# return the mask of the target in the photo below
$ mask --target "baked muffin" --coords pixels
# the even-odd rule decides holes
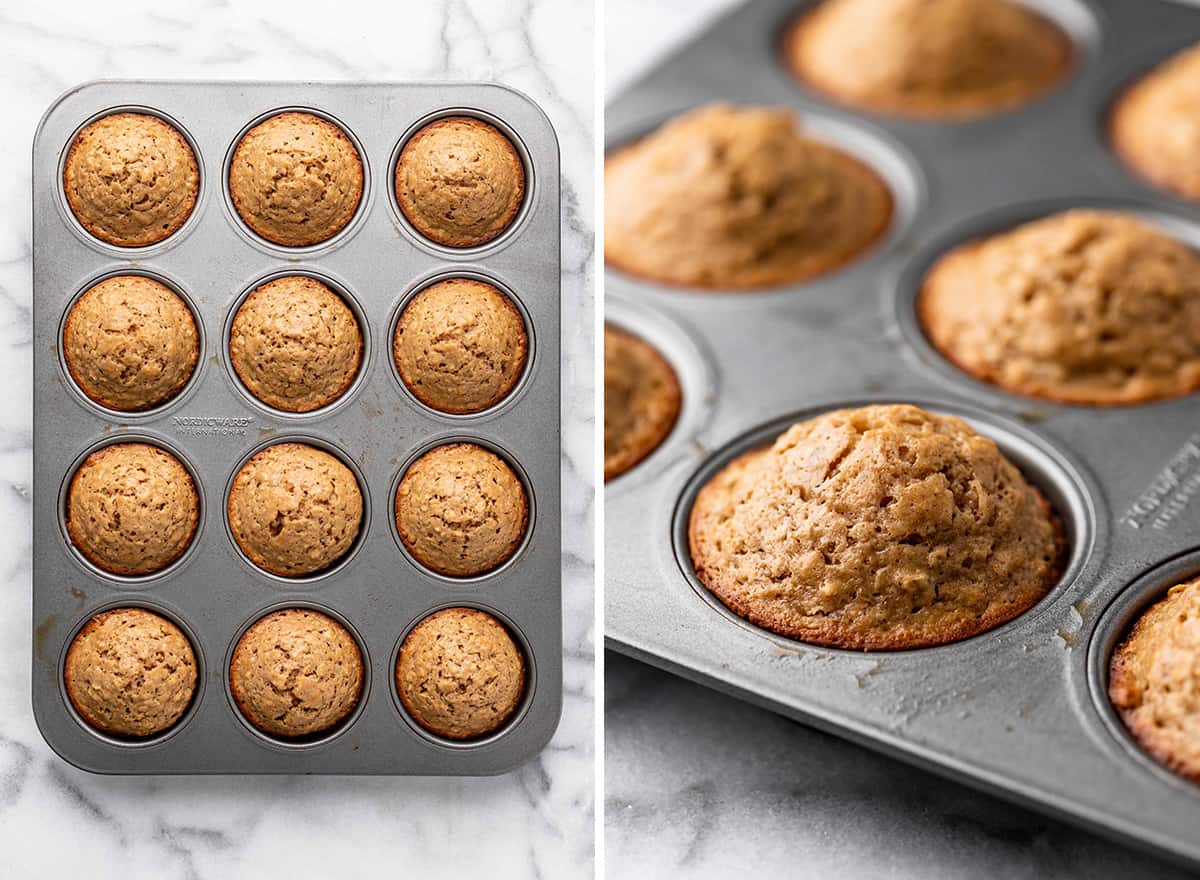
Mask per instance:
[[[252,725],[268,735],[290,739],[318,735],[335,727],[353,712],[363,694],[364,664],[357,642],[344,626],[326,614],[307,608],[289,608],[270,613],[250,626],[236,645],[229,667],[230,692],[241,713]]]
[[[1024,4],[1007,0],[826,0],[796,20],[785,41],[784,57],[795,75],[811,87],[840,102],[867,110],[909,117],[963,118],[1001,111],[1029,102],[1061,81],[1072,65],[1074,47],[1059,27]]]
[[[421,291],[407,304],[398,321],[393,346],[393,354],[399,375],[410,392],[426,405],[443,412],[460,414],[480,412],[495,405],[511,392],[524,371],[529,343],[521,313],[506,295],[491,284],[463,277],[441,281]]]
[[[285,112],[269,118],[248,131],[234,151],[229,170],[229,190],[236,212],[249,227],[265,240],[287,247],[303,247],[324,242],[344,229],[356,213],[363,194],[364,177],[362,161],[351,139],[336,125],[311,113]]]
[[[158,447],[139,442],[110,444],[88,455],[72,477],[67,498],[66,525],[70,541],[86,559],[109,573],[125,576],[148,575],[166,568],[183,554],[196,534],[199,518],[199,497],[191,475],[175,456]]]
[[[769,447],[736,458],[702,487],[689,517],[690,552],[699,581],[735,613],[781,635],[816,644],[863,650],[919,648],[951,642],[984,632],[1019,615],[1040,600],[1057,581],[1062,567],[1063,543],[1060,525],[1049,505],[990,440],[975,433],[963,420],[905,405],[879,405],[831,412],[792,426]]]
[[[455,443],[433,448],[410,465],[398,487],[395,500],[396,525],[403,544],[418,562],[438,573],[453,577],[468,577],[483,574],[500,566],[515,553],[524,535],[528,516],[528,501],[522,483],[504,460],[484,447],[469,443]]]
[[[351,549],[360,531],[363,512],[362,494],[354,473],[333,454],[304,443],[288,442],[271,445],[254,455],[235,476],[227,502],[228,523],[237,544],[254,565],[279,576],[299,577],[317,573],[333,565]]]
[[[191,310],[178,295],[158,281],[140,275],[124,275],[107,278],[90,287],[76,301],[67,316],[63,332],[63,355],[69,373],[82,392],[97,404],[124,412],[143,411],[167,403],[183,389],[194,372],[199,356],[199,333]]]
[[[161,242],[182,227],[194,209],[199,191],[199,167],[193,151],[179,131],[156,115],[117,112],[97,120],[80,131],[67,153],[63,175],[64,192],[73,215],[90,234],[109,244],[124,247],[142,247]]]
[[[274,279],[254,289],[239,308],[232,323],[230,338],[230,360],[238,377],[251,394],[268,405],[291,413],[306,413],[334,402],[350,388],[361,366],[363,345],[362,333],[355,316],[342,297],[314,278],[296,275]]]
[[[496,238],[510,226],[520,209],[525,194],[525,175],[520,157],[511,141],[497,128],[477,118],[461,116],[439,119],[423,127],[408,140],[398,157],[395,174],[395,193],[400,211],[420,234],[441,245],[460,248],[482,245]]]
[[[522,652],[504,626],[488,613],[469,608],[448,608],[430,615],[418,623],[406,637],[399,651],[395,672],[397,693],[406,711],[422,727],[436,735],[456,740],[475,739],[496,731],[510,719],[518,707],[525,690],[525,663]]]
[[[919,316],[932,343],[964,371],[1013,392],[1068,403],[1098,405],[1129,404],[1182,395],[1200,387],[1200,254],[1135,216],[1103,211],[1067,211],[958,248],[941,258],[927,275],[918,304]]]
[[[189,639],[173,622],[142,608],[118,608],[96,614],[83,627],[69,646],[64,665],[64,685],[71,704],[86,723],[106,734],[119,737],[144,738],[164,732],[176,724],[190,706],[197,684],[197,662]]]
[[[790,111],[713,105],[680,116],[645,138],[611,154],[605,164],[605,260],[624,271],[654,281],[705,288],[750,288],[798,282],[842,266],[876,243],[888,227],[892,211],[892,196],[881,179],[861,162],[827,144],[807,137]]]
[[[1200,199],[1200,45],[1196,45],[1164,62],[1127,90],[1117,103],[1111,119],[1111,134],[1114,146],[1121,158],[1138,173],[1158,186],[1190,199]]]
[[[681,390],[675,371],[656,349],[643,340],[610,324],[605,324],[604,334],[604,478],[609,480],[627,471],[652,452],[669,434],[679,414],[681,403]]]
[[[1146,610],[1112,656],[1110,669],[1109,696],[1125,724],[1144,749],[1160,762],[1189,780],[1200,784],[1200,578],[1172,587],[1165,598]]]

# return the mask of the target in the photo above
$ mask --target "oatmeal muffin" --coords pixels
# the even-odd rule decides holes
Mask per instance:
[[[398,487],[395,500],[395,514],[398,533],[404,545],[418,562],[441,574],[453,577],[469,577],[485,573],[499,567],[515,553],[524,535],[528,516],[528,502],[523,485],[503,458],[480,446],[468,443],[454,443],[430,449],[409,467]]]
[[[909,405],[881,405],[830,412],[792,427],[766,449],[753,451],[731,462],[701,489],[690,514],[689,541],[698,580],[735,613],[779,634],[814,644],[865,650],[907,649],[943,644],[978,634],[1016,617],[1039,601],[1059,579],[1064,552],[1060,524],[1045,500],[987,438],[977,435],[962,419],[930,413]]]
[[[1128,404],[1178,396],[1200,388],[1200,254],[1135,216],[1103,211],[1069,211],[1032,222],[1007,232],[961,246],[940,259],[926,277],[918,304],[919,316],[932,343],[955,364],[976,377],[1016,393],[1067,403],[1094,405]]]
[[[422,727],[436,735],[456,740],[475,739],[496,731],[510,719],[518,707],[525,690],[525,662],[521,651],[505,627],[490,614],[470,608],[447,608],[426,617],[405,638],[398,655],[395,673],[397,693],[406,711]]]
[[[520,157],[511,141],[496,127],[474,117],[449,117],[432,122],[415,133],[404,146],[396,163],[395,194],[401,212],[420,234],[441,245],[461,248],[478,246],[495,239],[511,225],[521,206],[525,192],[525,175]]]
[[[792,113],[782,110],[712,105],[682,115],[645,138],[611,154],[605,164],[605,256],[610,265],[653,281],[704,288],[752,288],[798,282],[835,269],[852,260],[878,241],[888,227],[892,211],[892,195],[878,176],[856,159],[804,134]]]
[[[364,176],[362,161],[351,139],[336,125],[311,113],[285,112],[265,120],[246,133],[235,150],[230,165],[228,185],[234,207],[246,225],[265,240],[287,247],[313,246],[334,236],[352,220],[363,195]]]
[[[528,339],[522,316],[510,299],[492,284],[466,278],[443,280],[421,291],[407,304],[398,321],[392,348],[396,366],[403,383],[418,400],[439,411],[456,414],[481,412],[495,405],[510,393],[524,371],[528,349]]]
[[[1006,110],[1028,102],[1061,82],[1071,67],[1074,53],[1070,39],[1054,24],[1022,3],[1006,0],[826,0],[796,21],[785,40],[784,56],[795,75],[816,90],[848,105],[886,114],[931,118],[963,118]]]
[[[252,290],[234,317],[230,335],[230,359],[239,379],[252,395],[268,405],[288,412],[306,413],[327,405],[341,397],[353,383],[362,362],[363,341],[361,330],[353,312],[339,295],[317,279],[298,275],[274,279]]]
[[[97,404],[124,412],[144,411],[166,403],[180,393],[191,377],[199,359],[199,333],[191,310],[179,296],[157,280],[138,275],[112,276],[93,285],[78,298],[68,314],[63,331],[63,355],[69,373],[82,392]]]
[[[183,554],[196,534],[199,518],[199,496],[190,474],[177,458],[160,448],[139,441],[107,445],[88,456],[72,477],[67,498],[66,522],[69,539],[86,559],[109,573],[126,576],[148,575],[167,567]]]
[[[359,534],[363,512],[363,499],[354,473],[333,454],[303,443],[287,442],[269,446],[253,456],[239,471],[230,490],[227,506],[228,523],[238,545],[254,565],[279,576],[299,577],[317,573],[333,565],[350,550]]]
[[[307,608],[288,608],[268,614],[250,626],[235,646],[229,669],[229,684],[234,701],[245,718],[258,729],[269,735],[289,739],[318,735],[335,727],[353,712],[361,697],[364,679],[363,659],[356,640],[342,624],[326,614]]]
[[[669,435],[679,414],[681,403],[681,389],[674,370],[658,351],[643,340],[610,324],[605,324],[604,336],[604,478],[609,480],[627,471],[652,452]]]
[[[1128,89],[1116,105],[1111,121],[1111,135],[1115,148],[1124,161],[1138,173],[1158,186],[1190,199],[1200,199],[1200,44],[1170,58]]]
[[[117,113],[100,118],[79,132],[67,153],[63,175],[64,192],[73,215],[90,234],[109,244],[122,247],[142,247],[160,242],[181,228],[194,209],[199,191],[199,167],[193,151],[179,131],[159,117],[147,114]]]

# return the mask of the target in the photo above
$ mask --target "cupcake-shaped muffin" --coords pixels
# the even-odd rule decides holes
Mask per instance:
[[[1144,749],[1160,762],[1191,781],[1200,783],[1200,578],[1172,587],[1165,598],[1146,610],[1112,656],[1110,667],[1109,696],[1125,724]]]
[[[1026,224],[1012,231],[961,246],[940,259],[926,277],[918,305],[921,320],[932,343],[963,370],[1013,392],[1068,403],[1098,405],[1127,404],[1178,396],[1200,387],[1200,254],[1135,216],[1101,211],[1068,211]]]
[[[236,147],[230,165],[228,185],[234,207],[243,221],[262,238],[285,247],[309,246],[323,242],[340,232],[353,219],[363,194],[363,163],[353,143],[338,126],[312,113],[284,112],[268,119],[249,130]]]
[[[401,150],[395,169],[395,193],[400,211],[420,234],[441,245],[460,248],[482,245],[496,238],[510,226],[520,209],[525,194],[525,175],[520,157],[511,141],[496,127],[474,117],[450,117],[437,120],[425,126],[412,136]]]
[[[107,243],[122,247],[142,247],[160,242],[178,230],[194,210],[199,190],[199,169],[194,153],[179,131],[156,115],[116,112],[87,125],[73,141],[65,161],[63,179],[64,192],[73,215],[90,234]]]
[[[677,418],[681,404],[681,389],[674,370],[656,349],[643,340],[614,326],[606,324],[604,334],[604,476],[606,481],[630,469],[653,451],[669,434]]]
[[[1057,26],[1022,3],[1005,0],[826,0],[798,19],[786,39],[785,58],[794,73],[808,85],[842,103],[878,112],[912,117],[961,118],[1001,111],[1028,102],[1061,81],[1071,66],[1073,51],[1070,40]]]
[[[149,737],[164,732],[177,723],[191,703],[197,684],[197,664],[192,646],[184,633],[173,622],[143,608],[118,608],[94,615],[83,627],[69,646],[64,665],[64,683],[68,698],[82,719],[97,730],[118,737]]]
[[[416,560],[436,572],[453,577],[468,577],[483,574],[500,566],[515,553],[524,535],[528,516],[528,502],[523,485],[508,464],[493,452],[472,443],[454,443],[431,449],[409,467],[397,488],[395,503],[396,524],[401,541]]]
[[[893,205],[889,190],[873,171],[842,151],[806,136],[790,111],[714,105],[685,114],[640,141],[616,151],[605,162],[605,257],[613,266],[653,281],[707,288],[750,288],[802,281],[845,264],[874,244],[887,229]]]
[[[160,448],[139,441],[107,445],[88,456],[71,479],[67,501],[66,522],[69,539],[86,559],[109,573],[126,576],[148,575],[167,567],[184,553],[195,535],[199,518],[199,498],[192,477],[176,457]]]
[[[353,712],[363,693],[364,661],[356,641],[344,626],[326,614],[307,608],[288,608],[268,614],[250,626],[235,646],[229,669],[230,691],[239,710],[252,725],[268,735],[289,739],[314,736],[335,728]]]
[[[1125,162],[1141,175],[1163,188],[1190,199],[1200,199],[1200,44],[1173,56],[1127,90],[1116,105],[1111,122],[1111,133],[1115,148]]]
[[[229,493],[226,512],[234,540],[253,564],[269,572],[284,577],[299,577],[317,573],[332,566],[350,550],[359,534],[363,512],[363,499],[354,473],[333,454],[307,444],[288,442],[272,445],[255,454],[238,472]]]
[[[327,405],[341,397],[354,381],[362,361],[363,339],[356,317],[343,299],[321,282],[308,276],[287,276],[267,282],[251,292],[235,314],[230,333],[230,357],[235,373],[251,394],[268,405],[288,412],[305,413]]]
[[[500,402],[514,388],[524,369],[528,350],[528,339],[522,316],[510,299],[493,285],[466,277],[441,281],[421,291],[406,306],[397,323],[393,351],[396,367],[403,383],[418,400],[439,411],[458,414],[480,412]]]
[[[962,420],[903,405],[881,405],[831,412],[791,427],[768,448],[747,453],[726,466],[699,492],[689,519],[690,552],[699,581],[735,613],[781,635],[816,644],[866,650],[921,648],[955,641],[986,631],[1020,614],[1041,599],[1059,578],[1063,553],[1061,528],[1049,505],[989,439],[979,436]]]
[[[126,413],[152,409],[171,400],[184,388],[195,370],[199,355],[199,334],[191,310],[177,294],[158,281],[140,275],[120,275],[101,280],[79,297],[69,312],[63,330],[63,354],[68,371],[80,389],[97,404]]]
[[[403,642],[398,655],[395,672],[397,693],[406,711],[422,727],[436,735],[455,740],[475,739],[496,731],[510,719],[518,707],[525,690],[525,662],[521,651],[505,627],[490,614],[470,608],[448,608],[428,616],[415,626]]]

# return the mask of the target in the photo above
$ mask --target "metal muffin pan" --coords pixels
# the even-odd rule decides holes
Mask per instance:
[[[33,158],[34,276],[34,443],[33,708],[41,733],[59,756],[88,771],[125,774],[294,773],[476,775],[501,773],[533,757],[553,735],[561,708],[559,156],[556,137],[544,113],[523,94],[492,84],[369,84],[110,81],[85,84],[65,94],[46,112],[35,138]],[[510,398],[473,417],[441,414],[417,402],[399,382],[391,362],[391,334],[399,304],[431,280],[459,275],[484,278],[514,296],[532,342],[525,374]],[[98,407],[75,386],[60,356],[62,322],[75,297],[103,276],[144,273],[181,292],[197,320],[202,350],[194,378],[178,397],[152,411],[130,414]],[[192,218],[165,242],[141,248],[117,248],[94,239],[74,220],[62,192],[62,164],[75,134],[85,123],[121,109],[155,113],[178,127],[197,154],[201,189]],[[226,187],[228,157],[250,124],[287,109],[310,110],[339,123],[360,151],[365,171],[363,204],[345,231],[326,243],[295,249],[274,246],[251,233],[232,209]],[[497,450],[513,464],[531,499],[528,531],[514,559],[488,575],[460,580],[436,575],[415,562],[394,538],[394,491],[404,468],[422,450],[461,439]],[[84,454],[108,443],[139,439],[161,446],[179,457],[196,479],[202,515],[192,547],[168,569],[146,577],[113,577],[87,562],[69,543],[63,524],[67,486]],[[304,578],[276,577],[250,564],[230,537],[224,505],[232,477],[254,451],[292,439],[329,449],[353,469],[364,495],[364,523],[357,543],[332,569]],[[347,299],[365,336],[361,375],[341,399],[310,414],[287,414],[253,399],[235,376],[226,353],[231,315],[253,286],[283,274],[313,274]],[[366,667],[361,704],[343,724],[310,740],[284,741],[259,733],[240,716],[228,694],[228,665],[233,646],[244,629],[268,611],[292,606],[317,608],[344,622],[359,642]],[[499,125],[518,147],[527,175],[526,201],[511,231],[481,248],[454,250],[421,242],[400,220],[392,191],[394,157],[405,138],[432,117],[477,115]],[[193,703],[179,723],[159,736],[133,742],[101,734],[80,720],[62,689],[63,662],[72,637],[94,613],[118,606],[148,607],[181,625],[197,652],[198,684]],[[456,744],[429,735],[406,716],[394,692],[394,664],[401,637],[429,612],[456,605],[483,608],[504,622],[527,657],[527,692],[518,713],[498,732],[477,741]]]
[[[681,419],[662,446],[636,467],[606,484],[606,642],[609,647],[791,717],[1118,838],[1200,867],[1200,789],[1154,764],[1125,731],[1106,697],[1108,657],[1136,612],[1200,566],[1200,395],[1116,409],[1067,406],[1015,395],[973,379],[943,359],[924,338],[913,312],[916,288],[933,258],[959,243],[1071,206],[1106,206],[1136,211],[1181,238],[1200,244],[1200,208],[1146,184],[1111,152],[1106,133],[1109,107],[1122,88],[1172,52],[1200,40],[1200,10],[1157,0],[1045,0],[1032,5],[1055,18],[1078,43],[1075,69],[1062,84],[1028,106],[967,122],[913,121],[856,111],[819,97],[790,75],[778,55],[783,31],[811,2],[760,0],[729,13],[607,106],[608,150],[633,141],[680,112],[714,101],[775,105],[794,110],[815,134],[877,165],[863,144],[885,145],[896,154],[888,168],[913,168],[914,187],[897,192],[898,216],[885,240],[844,269],[809,282],[752,292],[696,291],[656,284],[609,268],[606,272],[607,319],[655,343],[676,368],[684,389],[707,389],[704,418]],[[998,445],[1053,502],[1066,527],[1071,561],[1061,582],[1033,609],[994,630],[954,644],[921,650],[865,653],[812,646],[773,634],[732,615],[695,580],[686,543],[686,522],[695,492],[738,452],[769,442],[788,425],[826,410],[871,402],[908,402],[963,416]]]

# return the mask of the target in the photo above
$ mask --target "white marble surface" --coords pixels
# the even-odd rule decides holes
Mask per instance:
[[[100,4],[74,0],[44,3],[3,0],[0,4],[0,152],[8,162],[0,186],[0,532],[9,536],[0,563],[0,874],[7,877],[158,878],[465,876],[486,868],[487,876],[567,878],[591,876],[593,854],[593,773],[592,412],[593,14],[590,0],[445,0],[405,3],[311,3],[295,0],[166,3],[144,0]],[[502,81],[527,92],[547,110],[559,135],[563,163],[564,527],[565,703],[560,729],[540,759],[505,777],[480,779],[340,778],[336,777],[106,778],[79,772],[51,754],[35,728],[30,706],[30,575],[31,373],[30,154],[33,132],[44,109],[68,86],[99,77],[294,79],[470,79]]]

